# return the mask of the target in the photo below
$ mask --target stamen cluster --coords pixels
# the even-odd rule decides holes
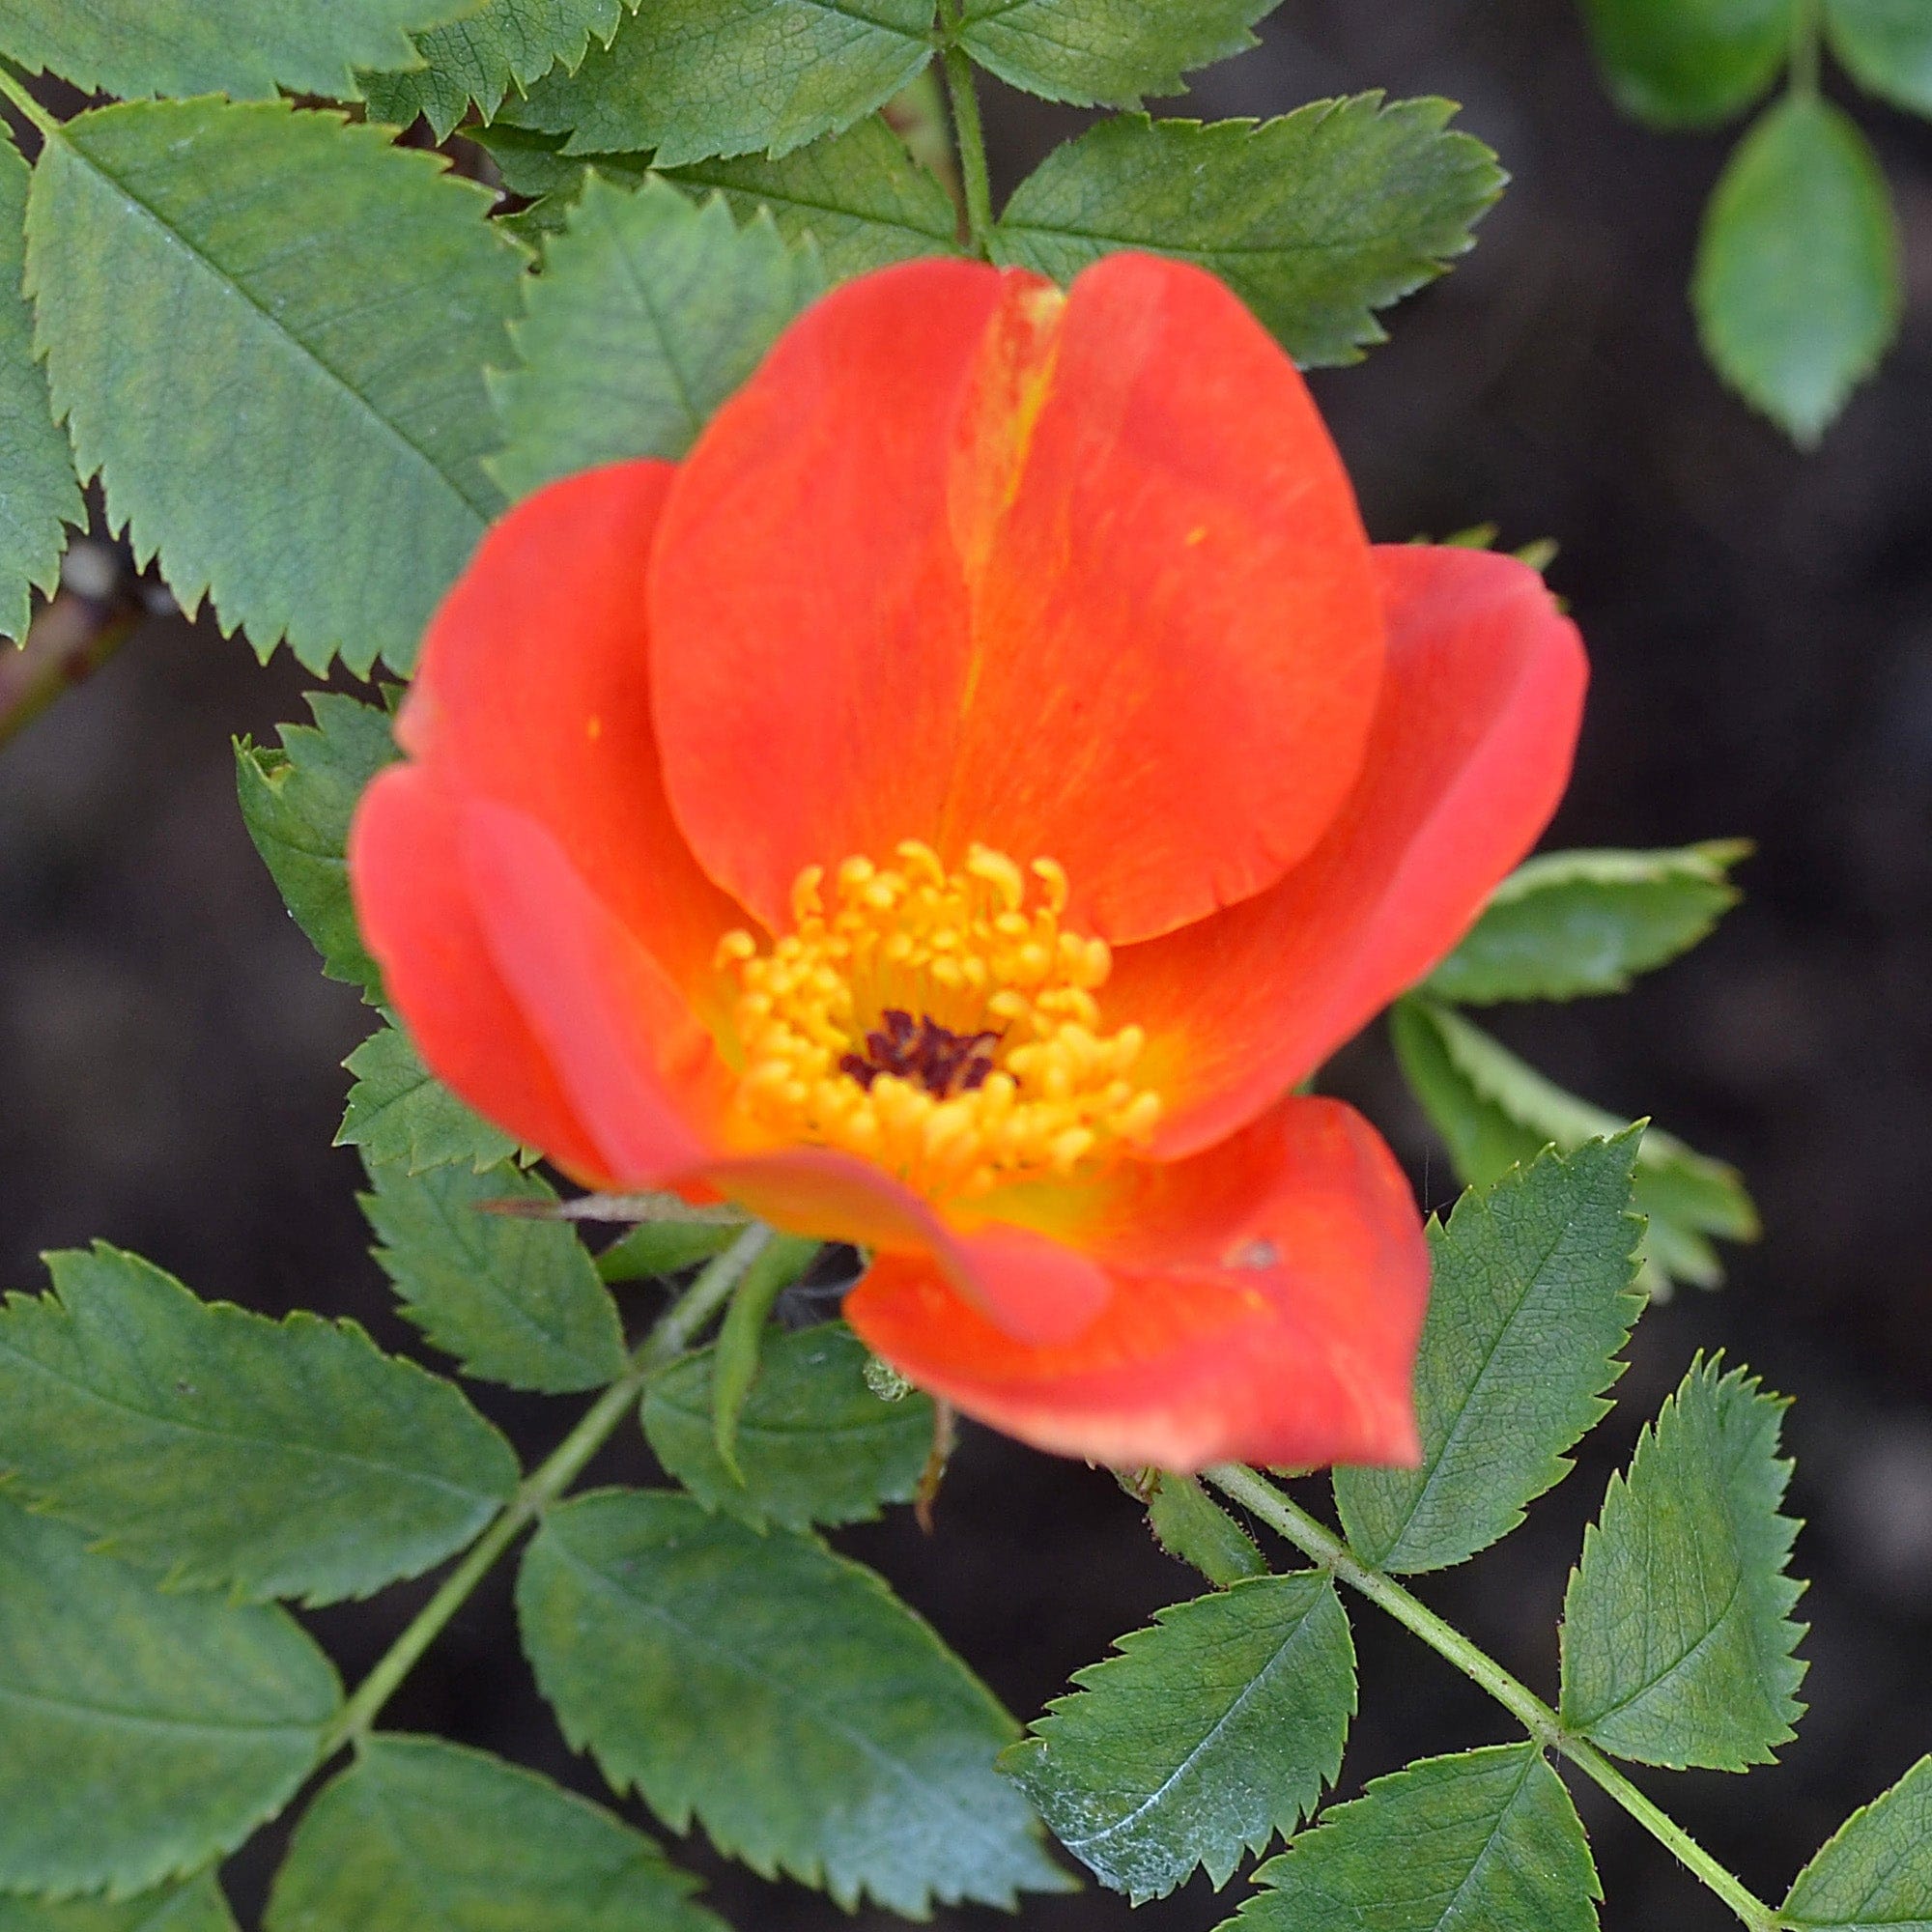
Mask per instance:
[[[738,1105],[758,1133],[836,1148],[876,1162],[932,1197],[972,1197],[1009,1179],[1067,1172],[1113,1148],[1144,1142],[1160,1117],[1161,1098],[1130,1078],[1145,1042],[1136,1025],[1103,1033],[1096,994],[1112,969],[1106,943],[1062,929],[1068,886],[1062,867],[1040,858],[1026,872],[1007,855],[975,844],[962,867],[949,872],[929,846],[910,840],[897,846],[892,868],[856,856],[838,867],[828,897],[823,867],[807,867],[792,889],[793,930],[763,952],[750,932],[732,931],[719,944],[719,965],[738,980],[734,1018],[743,1058]]]

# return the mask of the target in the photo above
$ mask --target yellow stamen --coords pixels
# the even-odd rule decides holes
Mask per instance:
[[[884,867],[862,856],[802,871],[790,895],[795,927],[764,952],[747,931],[730,931],[718,944],[717,968],[736,982],[735,1021],[743,1057],[737,1104],[757,1135],[832,1147],[868,1158],[939,1199],[980,1195],[1006,1180],[1067,1173],[1123,1148],[1146,1143],[1162,1115],[1161,1097],[1132,1078],[1146,1039],[1139,1026],[1105,1031],[1097,998],[1112,969],[1105,942],[1062,928],[1069,886],[1063,867],[1041,858],[1024,869],[1006,855],[975,844],[962,867],[949,872],[930,846],[906,840]]]

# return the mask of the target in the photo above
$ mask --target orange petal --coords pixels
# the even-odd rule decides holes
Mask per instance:
[[[407,751],[464,794],[511,807],[545,827],[610,911],[708,1010],[723,999],[710,964],[718,936],[744,917],[699,869],[675,826],[664,794],[650,706],[643,589],[647,554],[672,471],[666,463],[637,462],[597,469],[554,483],[517,505],[489,533],[430,627],[397,735]]]
[[[1588,669],[1579,638],[1533,570],[1504,555],[1456,549],[1389,546],[1376,550],[1389,632],[1383,698],[1360,779],[1330,833],[1311,856],[1269,892],[1153,943],[1120,950],[1105,998],[1109,1020],[1143,1024],[1151,1041],[1136,1072],[1169,1100],[1154,1151],[1169,1157],[1208,1146],[1308,1074],[1394,997],[1422,977],[1461,939],[1494,887],[1533,846],[1560,800],[1571,767]]]
[[[851,282],[808,312],[708,429],[681,469],[662,521],[649,584],[654,685],[674,812],[709,873],[778,928],[801,868],[923,838],[952,865],[976,839],[1015,856],[1059,859],[1074,885],[1073,918],[1116,941],[1149,938],[1265,888],[1313,846],[1354,779],[1380,681],[1381,629],[1368,552],[1347,478],[1298,374],[1225,287],[1185,264],[1119,253],[1084,272],[1065,298],[1036,277],[960,262],[912,264]]]
[[[1427,1298],[1429,1261],[1417,1208],[1392,1155],[1361,1118],[1336,1101],[1289,1099],[1224,1144],[1181,1163],[1132,1163],[1094,1179],[1063,1209],[1112,1279],[1112,1301],[1081,1335],[1056,1344],[1027,1344],[993,1323],[926,1261],[886,1254],[846,1300],[846,1316],[863,1338],[914,1381],[988,1424],[1041,1448],[1113,1464],[1194,1469],[1223,1459],[1305,1465],[1330,1462],[1412,1463],[1418,1453],[1411,1391],[1412,1365]]]

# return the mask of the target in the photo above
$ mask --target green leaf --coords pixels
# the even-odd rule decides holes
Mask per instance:
[[[274,1885],[265,1922],[269,1932],[724,1932],[721,1921],[690,1900],[697,1882],[668,1863],[653,1841],[608,1812],[527,1770],[435,1738],[377,1734],[364,1745],[352,1767],[326,1787],[304,1816]]]
[[[1556,1087],[1483,1031],[1433,1001],[1411,997],[1393,1009],[1390,1028],[1404,1072],[1467,1184],[1487,1185],[1551,1144],[1569,1151],[1591,1139],[1618,1135],[1629,1122]],[[1753,1240],[1760,1231],[1754,1208],[1736,1170],[1694,1151],[1666,1132],[1648,1126],[1638,1155],[1633,1205],[1647,1220],[1639,1283],[1651,1294],[1664,1294],[1676,1280],[1709,1288],[1722,1281],[1722,1267],[1709,1237]]]
[[[466,1375],[516,1387],[560,1393],[604,1386],[623,1372],[627,1357],[617,1310],[586,1251],[569,1223],[484,1211],[485,1204],[505,1200],[554,1203],[556,1193],[542,1179],[507,1164],[480,1172],[451,1163],[410,1177],[395,1165],[369,1165],[374,1192],[358,1198],[382,1243],[375,1256],[404,1300],[403,1312],[435,1346],[457,1357]]]
[[[1589,1527],[1566,1594],[1562,1636],[1562,1721],[1616,1755],[1678,1769],[1693,1766],[1734,1771],[1771,1760],[1803,1709],[1795,1695],[1805,1667],[1791,1654],[1804,1630],[1788,1617],[1804,1587],[1784,1574],[1798,1523],[1778,1512],[1792,1466],[1776,1457],[1784,1401],[1767,1395],[1740,1370],[1722,1376],[1717,1361],[1697,1362],[1640,1438],[1628,1474],[1612,1477],[1599,1520]]]
[[[302,664],[321,670],[334,653],[359,673],[381,657],[406,671],[426,620],[501,501],[479,463],[496,435],[481,372],[509,356],[505,325],[524,272],[524,251],[488,224],[489,193],[445,172],[440,158],[392,147],[384,131],[325,113],[203,100],[111,107],[75,118],[47,143],[29,195],[27,282],[38,300],[38,338],[84,475],[101,474],[111,521],[128,526],[140,558],[157,554],[170,586],[189,607],[211,593],[224,626],[243,625],[263,654],[285,635]]]
[[[1078,1691],[1056,1700],[1001,1764],[1026,1790],[1060,1841],[1112,1889],[1127,1893],[1133,1905],[1167,1894],[1203,1867],[1218,1889],[1247,1852],[1260,1852],[1275,1833],[1289,1833],[1337,1774],[1355,1703],[1355,1662],[1348,1622],[1328,1576],[1304,1573],[1250,1577],[1221,1592],[1161,1610],[1152,1626],[1119,1639],[1120,1654],[1074,1674]]]
[[[1644,1300],[1632,1290],[1641,1225],[1629,1210],[1640,1132],[1633,1128],[1611,1140],[1592,1140],[1565,1158],[1551,1151],[1460,1200],[1447,1225],[1431,1222],[1433,1290],[1415,1376],[1422,1460],[1413,1469],[1340,1468],[1333,1477],[1336,1498],[1350,1545],[1366,1562],[1396,1574],[1454,1566],[1507,1534],[1521,1521],[1527,1504],[1561,1481],[1573,1466],[1567,1453],[1610,1407],[1603,1395],[1622,1372],[1619,1353]]]
[[[747,1399],[757,1378],[768,1322],[781,1293],[799,1279],[822,1249],[817,1239],[775,1234],[759,1252],[733,1292],[712,1352],[711,1376],[714,1441],[719,1459],[736,1483],[746,1481],[736,1450],[736,1435]]]
[[[77,1524],[116,1557],[164,1571],[169,1587],[229,1586],[244,1598],[298,1597],[316,1604],[359,1595],[428,1569],[471,1540],[512,1494],[519,1471],[511,1447],[455,1388],[411,1362],[384,1355],[358,1327],[298,1312],[283,1322],[199,1297],[141,1258],[102,1244],[48,1257],[55,1296],[10,1296],[0,1311],[0,1474],[28,1504]]]
[[[1497,888],[1475,926],[1430,978],[1427,990],[1445,1001],[1475,1005],[1532,999],[1560,1000],[1627,990],[1634,976],[1664,964],[1698,944],[1740,896],[1727,871],[1751,851],[1748,841],[1724,840],[1662,851],[1568,851],[1532,857]]]
[[[343,1063],[355,1077],[334,1145],[358,1147],[370,1167],[393,1163],[410,1177],[442,1165],[462,1165],[478,1174],[502,1163],[518,1151],[515,1139],[490,1124],[431,1075],[401,1028],[386,1023]]]
[[[261,0],[0,0],[0,50],[25,67],[57,72],[85,91],[124,96],[216,94],[266,99],[280,89],[338,98],[355,93],[353,67],[405,66],[416,58],[406,30],[425,28],[475,10],[480,0],[330,0],[327,6],[266,4]]]
[[[243,822],[292,914],[321,953],[326,975],[359,986],[373,1003],[383,998],[380,971],[362,942],[351,900],[345,855],[349,825],[359,798],[378,771],[398,757],[388,711],[339,694],[312,693],[308,698],[315,724],[281,726],[279,751],[237,741],[237,783]]]
[[[1724,380],[1804,447],[1814,445],[1859,384],[1875,369],[1896,333],[1904,303],[1898,228],[1883,171],[1864,137],[1845,112],[1827,100],[1792,96],[1772,108],[1740,142],[1705,212],[1691,296],[1705,351]]]
[[[1932,1758],[1923,1758],[1896,1784],[1869,1805],[1853,1814],[1797,1878],[1778,1917],[1780,1925],[1831,1928],[1831,1932],[1932,1932]]]
[[[1326,1811],[1321,1824],[1256,1874],[1268,1890],[1249,1901],[1233,1923],[1243,1932],[1595,1932],[1601,1889],[1580,1822],[1559,1777],[1532,1746],[1521,1743],[1425,1760],[1371,1782],[1360,1799]]]
[[[1278,0],[966,0],[958,40],[977,63],[1016,88],[1049,99],[1083,105],[1137,106],[1143,97],[1184,93],[1183,73],[1259,44],[1250,29]]]
[[[234,1847],[287,1804],[318,1759],[325,1732],[340,1705],[340,1687],[327,1659],[286,1612],[275,1606],[235,1605],[211,1593],[165,1595],[138,1571],[88,1549],[79,1531],[26,1514],[0,1496],[0,1889],[61,1896],[83,1890],[137,1891],[192,1872]],[[202,1932],[200,1927],[164,1921],[165,1932]]]
[[[635,13],[639,0],[489,0],[477,11],[473,0],[466,17],[414,36],[420,67],[358,76],[371,118],[404,128],[425,116],[439,141],[445,139],[474,104],[487,121],[512,90],[522,91],[556,65],[574,74],[594,43],[607,47],[627,13]]]
[[[1370,313],[1419,288],[1472,244],[1471,226],[1498,197],[1505,179],[1490,150],[1468,135],[1444,131],[1454,104],[1426,98],[1384,105],[1380,94],[1314,102],[1277,120],[1202,123],[1129,115],[1103,122],[1053,153],[1013,193],[993,234],[994,258],[1067,281],[1106,252],[1139,248],[1197,263],[1223,278],[1304,366],[1350,363],[1385,334]]]
[[[766,1338],[757,1378],[738,1416],[735,1443],[741,1483],[719,1455],[714,1425],[716,1350],[705,1350],[654,1377],[643,1399],[642,1425],[657,1460],[709,1510],[723,1510],[760,1529],[770,1522],[786,1529],[875,1520],[884,1504],[913,1499],[933,1443],[934,1417],[929,1398],[918,1393],[889,1404],[871,1392],[865,1379],[866,1348],[840,1324],[831,1323]]]
[[[658,0],[622,26],[608,50],[592,50],[574,76],[552,73],[501,117],[524,127],[568,135],[566,153],[654,151],[662,166],[757,151],[779,156],[852,124],[875,110],[921,72],[933,53],[931,0]]]
[[[1832,49],[1863,89],[1910,111],[1932,116],[1932,14],[1920,0],[1825,0],[1824,24]]]
[[[1783,66],[1790,41],[1793,0],[1585,0],[1584,9],[1606,86],[1619,106],[1632,115],[1664,127],[1717,124],[1741,113],[1766,92]]]
[[[1189,1564],[1216,1585],[1224,1588],[1241,1579],[1265,1574],[1266,1567],[1251,1536],[1205,1490],[1196,1477],[1155,1470],[1147,1502],[1149,1525],[1160,1547],[1178,1560]]]
[[[95,1898],[58,1902],[0,1893],[0,1932],[238,1932],[236,1921],[215,1880],[208,1874],[182,1885],[116,1903]]]
[[[642,1222],[598,1255],[596,1264],[601,1279],[613,1284],[673,1275],[725,1251],[745,1229],[742,1218],[711,1222],[696,1220]]]
[[[668,185],[653,178],[633,194],[592,176],[563,233],[551,241],[544,274],[527,282],[527,315],[512,330],[523,366],[492,383],[506,446],[489,465],[508,494],[517,497],[557,477],[621,458],[682,456],[720,403],[748,378],[783,327],[822,288],[822,272],[810,247],[789,248],[768,217],[738,228],[721,197],[700,209]]]
[[[517,1599],[526,1651],[571,1744],[591,1750],[615,1789],[635,1786],[662,1820],[682,1833],[696,1814],[719,1848],[768,1876],[780,1871],[825,1889],[847,1909],[867,1894],[890,1912],[923,1917],[935,1900],[1013,1905],[1018,1889],[1063,1888],[1021,1796],[992,1767],[1016,1727],[994,1698],[875,1575],[805,1538],[756,1532],[676,1494],[611,1491],[577,1497],[551,1512],[524,1560]]]
[[[19,293],[24,265],[23,227],[30,171],[11,142],[0,137],[0,637],[24,639],[30,613],[30,591],[51,593],[57,584],[68,526],[82,527],[86,515],[67,440],[53,419],[45,376],[33,357],[31,311]]]

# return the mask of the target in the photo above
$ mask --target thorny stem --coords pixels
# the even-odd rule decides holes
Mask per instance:
[[[1566,1732],[1556,1713],[1477,1646],[1387,1576],[1357,1558],[1345,1541],[1255,1472],[1240,1464],[1222,1464],[1205,1471],[1205,1478],[1323,1567],[1381,1608],[1491,1694],[1522,1724],[1540,1747],[1559,1753],[1605,1791],[1734,1912],[1750,1932],[1778,1932],[1779,1917],[1698,1844],[1592,1745]]]
[[[682,1353],[722,1307],[772,1237],[770,1229],[755,1222],[707,1266],[687,1292],[668,1310],[631,1357],[624,1374],[611,1384],[554,1451],[519,1488],[514,1497],[355,1690],[327,1735],[324,1757],[365,1737],[385,1705],[461,1606],[524,1530],[567,1491],[629,1411],[650,1376]]]
[[[956,5],[951,0],[942,11],[949,36],[941,60],[951,105],[964,194],[968,235],[974,253],[986,260],[993,222],[990,186],[982,125],[974,82],[972,62],[964,49],[949,39],[958,25]]]

